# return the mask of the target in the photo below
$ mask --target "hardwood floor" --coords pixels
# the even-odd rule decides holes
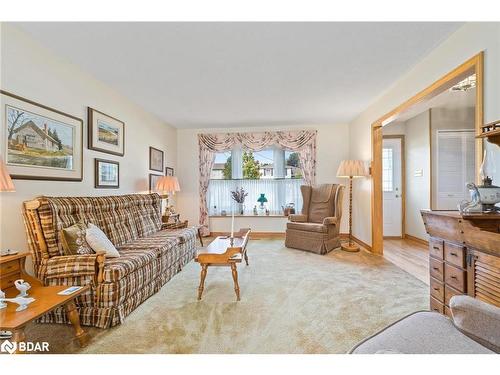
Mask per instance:
[[[408,239],[384,239],[384,257],[395,265],[409,273],[428,285],[429,283],[429,255],[427,246],[421,243]]]

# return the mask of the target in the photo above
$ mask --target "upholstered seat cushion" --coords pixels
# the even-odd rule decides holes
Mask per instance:
[[[323,233],[327,233],[328,229],[326,225],[316,223],[306,222],[288,222],[287,225],[287,229],[301,230],[303,231]]]
[[[355,354],[371,354],[383,351],[393,351],[408,354],[486,354],[493,352],[468,337],[455,328],[451,320],[443,315],[433,312],[416,312],[398,321],[360,343],[349,352]]]
[[[104,270],[104,282],[115,282],[125,277],[131,273],[150,263],[156,259],[164,256],[179,244],[179,238],[171,236],[163,231],[146,237],[136,239],[117,248],[120,254],[120,258],[114,258],[106,259]]]

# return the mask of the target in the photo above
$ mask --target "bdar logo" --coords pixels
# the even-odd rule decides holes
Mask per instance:
[[[9,340],[5,340],[0,346],[0,351],[3,352],[7,352],[11,354],[13,354],[16,350],[17,346],[16,343],[10,342]]]

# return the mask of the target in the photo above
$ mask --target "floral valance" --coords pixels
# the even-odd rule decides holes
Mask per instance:
[[[214,152],[221,152],[230,150],[237,146],[241,146],[245,149],[255,151],[259,151],[269,146],[278,145],[283,148],[292,151],[298,151],[307,145],[315,141],[317,130],[302,130],[300,131],[286,131],[264,132],[240,133],[232,133],[198,134],[200,148],[202,147]]]

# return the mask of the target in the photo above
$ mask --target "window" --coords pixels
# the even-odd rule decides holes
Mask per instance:
[[[284,150],[276,147],[254,152],[240,149],[216,154],[211,174],[211,179],[207,195],[210,215],[219,215],[222,209],[229,213],[235,208],[235,204],[231,197],[231,191],[241,187],[249,194],[245,200],[245,215],[252,215],[255,206],[260,204],[256,201],[263,193],[268,201],[266,205],[271,214],[281,214],[288,203],[294,203],[297,211],[300,211],[302,204],[302,197],[300,191],[300,187],[303,183],[301,171],[299,165],[299,157],[298,153]]]
[[[385,192],[393,192],[393,148],[383,148],[382,153],[382,162],[383,166],[382,170],[383,174],[382,176],[383,190]]]

